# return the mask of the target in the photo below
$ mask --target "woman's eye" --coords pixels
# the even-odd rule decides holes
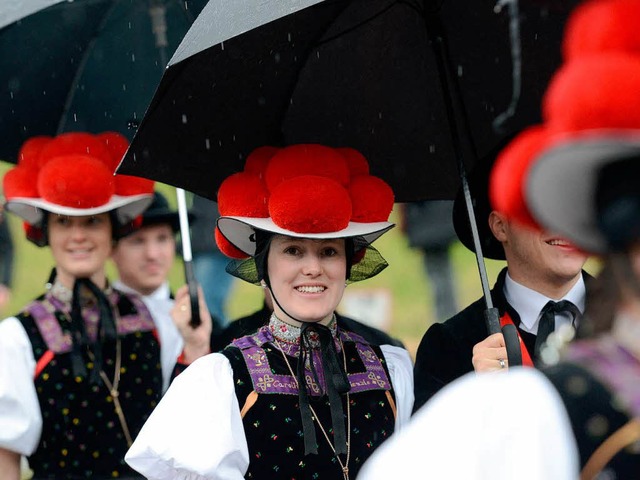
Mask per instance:
[[[300,251],[297,247],[294,247],[290,246],[285,249],[284,252],[285,253],[289,255],[297,255],[301,252]]]
[[[337,254],[337,250],[333,248],[327,248],[323,250],[323,255],[327,257],[335,256]]]

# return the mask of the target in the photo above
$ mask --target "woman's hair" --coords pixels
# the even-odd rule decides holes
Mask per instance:
[[[616,314],[625,297],[631,295],[640,298],[640,280],[633,269],[629,253],[626,251],[610,253],[606,258],[603,267],[598,276],[588,284],[589,294],[586,300],[586,306],[584,319],[578,331],[578,336],[582,338],[609,332],[612,327]]]

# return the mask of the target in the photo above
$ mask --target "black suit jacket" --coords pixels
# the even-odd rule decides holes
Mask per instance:
[[[414,412],[422,406],[445,385],[473,370],[472,359],[472,348],[488,336],[484,318],[486,307],[485,299],[481,298],[454,316],[442,323],[433,324],[424,335],[418,348],[414,370],[414,391],[415,395]],[[500,273],[491,292],[493,302],[501,317],[508,311],[527,349],[531,354],[534,350],[536,336],[520,329],[520,316],[507,301],[504,295],[504,284],[507,271],[506,266]],[[590,278],[588,274],[582,272],[586,282]]]

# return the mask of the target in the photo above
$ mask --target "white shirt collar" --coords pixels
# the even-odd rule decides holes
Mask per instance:
[[[164,300],[169,299],[171,294],[170,289],[168,282],[164,282],[161,286],[149,295],[142,295],[137,291],[125,284],[119,279],[113,283],[113,287],[123,292],[128,293],[139,295],[143,298],[151,300]]]
[[[582,275],[571,289],[562,299],[556,300],[550,298],[513,280],[507,272],[504,287],[504,293],[507,301],[515,310],[519,314],[521,322],[521,328],[526,331],[537,334],[538,322],[541,310],[548,301],[555,300],[553,301],[566,300],[570,301],[584,314],[586,292],[584,280]]]

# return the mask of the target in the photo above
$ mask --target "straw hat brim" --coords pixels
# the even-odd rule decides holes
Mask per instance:
[[[13,198],[6,203],[5,208],[20,217],[29,224],[37,226],[41,223],[45,211],[56,214],[71,216],[82,216],[99,214],[115,210],[119,221],[123,223],[129,222],[144,212],[144,211],[152,202],[152,194],[142,194],[138,195],[125,196],[113,195],[110,201],[103,205],[96,207],[82,209],[54,204],[40,198]]]
[[[254,256],[256,244],[255,239],[255,230],[260,230],[282,235],[301,238],[324,239],[359,237],[369,244],[373,242],[396,225],[389,222],[374,222],[368,223],[350,222],[346,228],[341,231],[317,233],[301,233],[292,231],[279,227],[269,218],[261,218],[230,216],[223,216],[218,219],[217,225],[222,235],[238,249],[250,256]]]

